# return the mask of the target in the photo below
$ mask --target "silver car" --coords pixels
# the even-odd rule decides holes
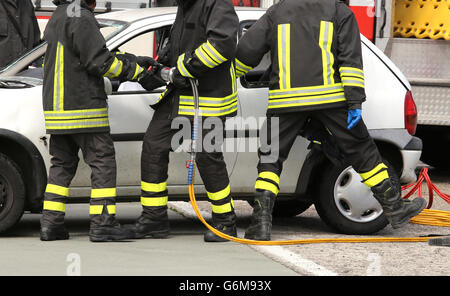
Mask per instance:
[[[0,72],[0,232],[5,231],[17,223],[24,212],[40,212],[50,159],[42,109],[42,69],[40,65],[47,46],[43,43],[18,59]],[[356,172],[349,166],[336,161],[324,152],[321,146],[299,136],[285,164],[281,179],[281,190],[274,209],[275,216],[296,216],[314,204],[322,220],[335,231],[352,234],[365,234],[377,232],[387,225],[382,209]],[[416,180],[415,170],[421,154],[422,141],[414,136],[416,113],[409,83],[393,63],[369,41],[362,36],[362,43],[366,81],[367,102],[363,104],[363,117],[383,157],[391,166],[391,172],[402,185]],[[268,94],[268,84],[262,78],[270,62],[266,57],[259,66],[238,81],[239,110],[238,118],[227,122],[227,130],[223,150],[230,176],[233,198],[251,200],[256,176],[258,130],[265,117]],[[150,92],[113,81],[109,104],[111,131],[115,144],[118,168],[118,201],[138,200],[140,193],[140,158],[143,136],[153,114],[152,106],[163,89],[158,89]],[[102,14],[97,16],[109,49],[129,52],[138,55],[153,56],[176,18],[176,8],[151,8]],[[171,200],[188,201],[186,162],[189,155],[181,150],[171,154],[168,185]],[[90,194],[90,168],[81,160],[76,176],[71,185],[69,202],[87,202]],[[266,12],[262,9],[236,8],[240,19],[239,36]],[[199,199],[207,198],[201,180],[197,178],[196,192]]]

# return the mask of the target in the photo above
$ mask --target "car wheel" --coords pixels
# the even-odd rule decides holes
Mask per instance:
[[[362,180],[358,173],[350,166],[339,166],[331,165],[325,169],[321,181],[319,191],[319,195],[315,203],[315,206],[320,217],[327,225],[339,233],[350,234],[357,234],[362,235],[375,233],[383,229],[389,223],[383,214],[383,210],[380,204],[374,197],[370,189],[360,181]],[[384,163],[389,167],[388,171],[394,186],[400,186],[399,178],[390,164],[384,160]]]
[[[19,221],[24,212],[25,198],[25,187],[19,167],[8,157],[0,153],[0,233],[1,233],[9,229]]]
[[[311,202],[299,200],[291,199],[289,200],[277,199],[274,206],[273,212],[273,216],[282,218],[285,217],[293,217],[298,215],[302,213],[308,209],[313,203]]]

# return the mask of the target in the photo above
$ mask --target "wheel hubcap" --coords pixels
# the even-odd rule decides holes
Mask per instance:
[[[370,189],[360,181],[362,180],[358,173],[351,167],[347,167],[339,176],[335,184],[334,193],[334,200],[338,209],[343,216],[352,221],[362,223],[370,222],[378,218],[383,212],[382,207],[374,197]]]

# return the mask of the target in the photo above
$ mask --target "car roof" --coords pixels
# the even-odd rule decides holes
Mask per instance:
[[[154,8],[144,8],[138,9],[124,10],[106,13],[97,15],[98,19],[105,19],[114,20],[131,23],[143,19],[150,17],[156,16],[160,16],[166,14],[176,14],[177,10],[177,7],[158,7]],[[237,12],[242,11],[266,11],[262,8],[240,7],[235,7]]]

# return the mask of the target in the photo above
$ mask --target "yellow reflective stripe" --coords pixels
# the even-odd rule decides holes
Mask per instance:
[[[185,54],[183,54],[179,56],[177,63],[177,68],[181,74],[182,76],[187,77],[193,78],[195,77],[191,74],[189,72],[186,68],[184,64],[184,62]]]
[[[45,111],[44,114],[46,120],[67,119],[79,119],[86,118],[107,117],[108,115],[108,110],[107,108],[104,108],[100,109],[93,109],[79,110],[57,111]]]
[[[150,197],[152,198],[146,197],[141,197],[141,205],[144,206],[148,206],[152,207],[157,206],[163,206],[167,205],[168,201],[168,196],[163,196],[165,197]]]
[[[61,212],[65,212],[65,208],[66,208],[65,204],[61,202],[49,201],[45,200],[43,204],[43,209],[46,210],[57,211]]]
[[[237,105],[235,104],[236,105],[232,108],[231,108],[226,111],[218,113],[214,112],[209,112],[205,111],[201,108],[200,107],[201,112],[201,116],[222,116],[230,114],[236,111],[237,111]],[[194,115],[194,109],[193,107],[185,106],[184,109],[179,110],[178,114],[181,115]],[[189,109],[189,112],[188,110],[187,110],[185,109]],[[192,108],[192,111],[190,111],[191,110]]]
[[[226,188],[220,191],[214,193],[210,192],[207,191],[208,198],[211,200],[217,201],[228,197],[230,194],[230,186],[229,184]]]
[[[336,103],[337,102],[346,101],[346,99],[345,97],[337,99],[312,102],[295,102],[290,104],[276,105],[270,105],[267,109],[282,108],[291,107],[306,106],[322,104]]]
[[[44,111],[44,114],[70,114],[76,112],[76,113],[85,112],[97,112],[106,111],[109,109],[107,108],[100,108],[98,109],[86,109],[74,110],[70,110],[52,111]]]
[[[210,54],[211,57],[215,58],[219,64],[227,61],[227,59],[217,51],[213,45],[207,40],[206,44],[205,42],[203,46],[203,47],[208,54]]]
[[[132,80],[134,80],[145,70],[137,64],[136,63],[136,68],[134,76],[133,75]]]
[[[206,53],[202,47],[198,47],[195,52],[197,56],[204,65],[210,68],[213,68],[219,65],[217,62],[216,62]]]
[[[280,182],[280,180],[278,175],[272,172],[268,171],[264,172],[259,173],[258,177],[271,180],[277,183],[278,185]]]
[[[228,213],[232,211],[234,207],[234,203],[232,199],[231,202],[223,205],[217,205],[211,204],[211,208],[213,213],[219,214]]]
[[[167,188],[167,182],[155,183],[149,183],[142,181],[141,182],[141,188],[143,191],[152,192],[162,192],[166,190]]]
[[[51,184],[47,184],[45,193],[51,193],[66,197],[69,197],[69,188],[57,185]]]
[[[255,189],[266,190],[270,191],[276,195],[278,194],[279,190],[277,186],[269,182],[262,180],[257,180],[255,184]]]
[[[54,110],[64,110],[64,47],[59,41],[57,45],[56,60],[54,74],[54,100],[53,104]]]
[[[334,84],[334,56],[331,50],[332,43],[333,39],[333,34],[334,26],[332,22],[321,21],[320,30],[319,46],[322,50],[323,79],[325,85]]]
[[[272,99],[272,97],[270,97],[269,101],[269,105],[277,103],[289,102],[290,101],[295,102],[304,103],[309,101],[315,103],[325,101],[329,101],[325,98],[333,97],[340,98],[338,99],[344,98],[345,100],[345,93],[343,92],[337,92],[339,93],[324,94],[308,96],[304,96],[298,97],[291,96],[287,98],[277,99]],[[316,100],[319,99],[321,100]]]
[[[90,205],[89,212],[89,214],[94,215],[98,215],[102,214],[104,206],[102,205]],[[116,206],[114,205],[107,205],[107,213],[111,215],[116,214]]]
[[[342,74],[353,75],[358,74],[363,76],[364,75],[364,71],[362,69],[351,67],[340,67],[339,70],[341,73]]]
[[[291,88],[291,81],[290,74],[291,76],[290,63],[290,24],[279,24],[278,27],[278,51],[279,73],[279,81],[280,89],[286,89]]]
[[[118,76],[122,73],[123,64],[124,63],[115,57],[114,60],[109,69],[104,75],[106,77],[110,78],[114,78]]]
[[[104,188],[100,189],[92,189],[91,192],[91,198],[103,198],[112,197],[116,197],[117,193],[116,192],[116,188]]]
[[[353,86],[365,88],[365,84],[364,79],[359,78],[355,77],[341,76],[343,86]]]
[[[236,65],[237,69],[239,69],[243,72],[247,72],[253,69],[252,68],[252,67],[246,65],[238,59],[236,57],[235,62],[236,60]]]
[[[341,73],[341,78],[358,78],[363,80],[364,82],[364,75],[356,74],[345,74]]]
[[[377,185],[386,179],[390,178],[389,177],[387,170],[385,170],[381,172],[372,177],[371,177],[363,182],[363,183],[369,187],[372,187]]]
[[[45,124],[47,129],[59,130],[62,129],[71,129],[86,128],[105,127],[109,126],[109,122],[108,118],[96,118],[94,119],[72,120],[58,120],[56,121],[46,120]]]
[[[381,170],[383,169],[387,169],[387,166],[383,163],[381,163],[376,166],[376,167],[369,171],[364,173],[360,173],[361,178],[364,180],[365,180],[371,177],[377,173]]]
[[[233,63],[231,63],[230,71],[232,84],[233,94],[237,93],[237,87],[236,76],[235,67]]]

